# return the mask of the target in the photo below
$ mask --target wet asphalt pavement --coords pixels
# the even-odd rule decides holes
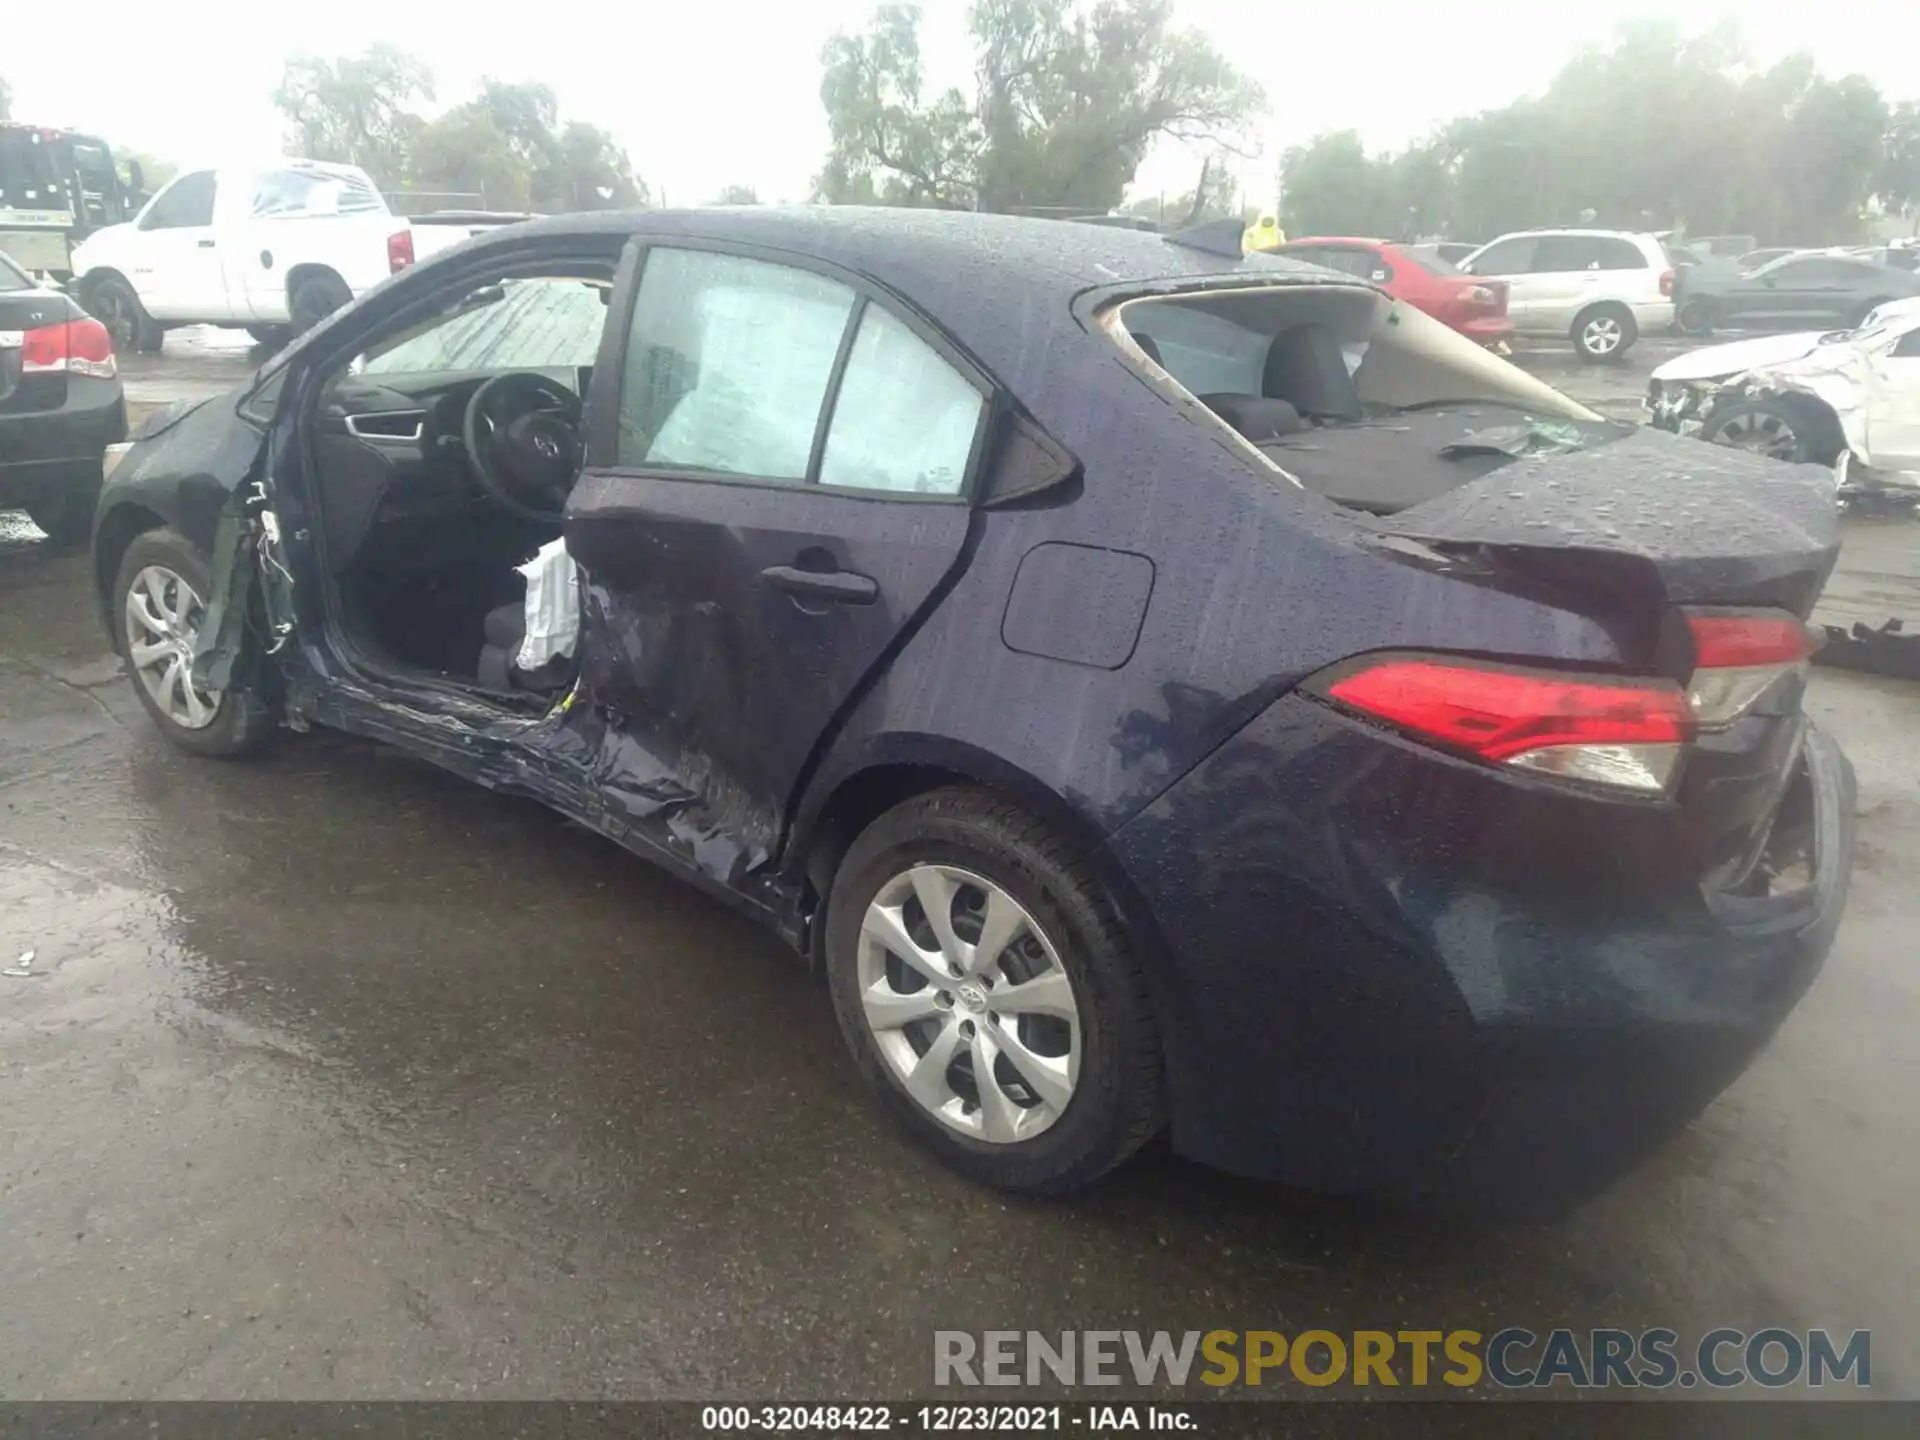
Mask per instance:
[[[0,1386],[6,1397],[895,1397],[930,1392],[933,1329],[1475,1328],[1627,1325],[1872,1328],[1875,1393],[1919,1395],[1920,984],[1911,937],[1920,921],[1920,691],[1897,682],[1820,672],[1812,705],[1859,767],[1861,817],[1853,904],[1826,972],[1754,1067],[1685,1134],[1606,1196],[1554,1227],[1484,1229],[1327,1203],[1217,1176],[1155,1152],[1094,1193],[1063,1203],[1020,1203],[970,1187],[903,1142],[868,1102],[842,1049],[825,994],[778,943],[706,898],[529,803],[495,797],[380,747],[326,734],[291,736],[259,763],[195,762],[159,741],[110,655],[81,559],[49,557],[24,519],[0,516],[0,965],[33,949],[29,976],[0,976]],[[172,336],[166,356],[127,367],[137,405],[231,384],[246,352]],[[1596,400],[1641,393],[1643,363],[1579,381]]]

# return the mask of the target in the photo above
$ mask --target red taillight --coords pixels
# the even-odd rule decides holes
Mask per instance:
[[[387,250],[390,272],[396,273],[414,263],[415,255],[413,239],[410,228],[401,230],[389,236],[387,243]]]
[[[1665,298],[1672,298],[1675,290],[1676,275],[1674,270],[1668,269],[1661,274],[1659,282],[1660,294]]]
[[[1322,693],[1341,706],[1402,729],[1415,737],[1489,763],[1511,765],[1565,778],[1645,792],[1663,792],[1674,775],[1684,744],[1694,734],[1694,719],[1679,688],[1667,681],[1573,676],[1425,656],[1395,655],[1372,660],[1326,685]]]
[[[1785,675],[1803,672],[1815,647],[1815,638],[1808,628],[1791,615],[1773,611],[1698,611],[1688,613],[1687,624],[1694,643],[1695,668],[1688,690],[1689,706],[1701,726],[1711,728],[1728,725],[1741,717]]]
[[[115,378],[117,367],[109,333],[99,321],[90,317],[25,331],[21,348],[21,371],[23,375],[38,373],[67,373],[103,379]]]

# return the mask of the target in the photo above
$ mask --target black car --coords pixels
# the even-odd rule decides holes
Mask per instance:
[[[58,544],[79,544],[87,539],[101,485],[103,453],[127,434],[124,400],[108,332],[62,292],[42,288],[4,256],[0,254],[0,510],[22,509]]]
[[[1717,326],[1808,330],[1857,327],[1867,313],[1887,301],[1920,294],[1920,275],[1863,258],[1839,254],[1794,252],[1744,273],[1737,268],[1701,267],[1687,274],[1675,320],[1688,333],[1705,334]]]
[[[316,723],[395,743],[488,787],[536,797],[767,923],[825,973],[852,1054],[883,1102],[951,1164],[996,1186],[1053,1193],[1092,1182],[1163,1128],[1188,1156],[1301,1185],[1518,1209],[1555,1208],[1599,1186],[1735,1076],[1808,984],[1830,945],[1849,883],[1852,772],[1802,710],[1809,611],[1837,554],[1830,476],[1606,420],[1359,281],[1223,241],[970,213],[816,207],[565,216],[498,232],[404,272],[312,331],[240,393],[158,417],[112,474],[98,520],[95,569],[109,627],[160,730],[187,751],[230,757]]]

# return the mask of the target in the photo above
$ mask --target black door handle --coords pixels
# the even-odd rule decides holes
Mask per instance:
[[[202,238],[197,243],[200,248],[215,248],[216,242],[210,238]]]
[[[763,569],[761,577],[776,587],[795,594],[813,596],[848,603],[862,604],[871,603],[878,597],[879,587],[871,577],[848,571],[818,572],[783,565]]]

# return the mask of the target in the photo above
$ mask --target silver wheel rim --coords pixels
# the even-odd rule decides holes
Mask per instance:
[[[1717,428],[1710,438],[1716,443],[1777,459],[1792,460],[1798,455],[1798,436],[1791,423],[1782,416],[1769,412],[1753,411],[1731,417]]]
[[[1608,354],[1617,349],[1623,338],[1623,328],[1617,319],[1601,316],[1589,321],[1583,331],[1584,342],[1591,353]]]
[[[888,880],[868,906],[859,942],[857,973],[864,1020],[884,1061],[907,1093],[925,1112],[959,1133],[991,1144],[1012,1144],[1031,1139],[1055,1125],[1075,1094],[1082,1054],[1082,1030],[1073,986],[1053,944],[1027,910],[1001,887],[972,872],[944,865],[918,865]]]
[[[173,723],[187,729],[201,729],[212,723],[218,712],[220,692],[195,685],[191,678],[193,653],[205,611],[200,597],[179,574],[163,566],[151,565],[138,572],[125,597],[124,608],[129,660],[139,681],[157,708]]]

